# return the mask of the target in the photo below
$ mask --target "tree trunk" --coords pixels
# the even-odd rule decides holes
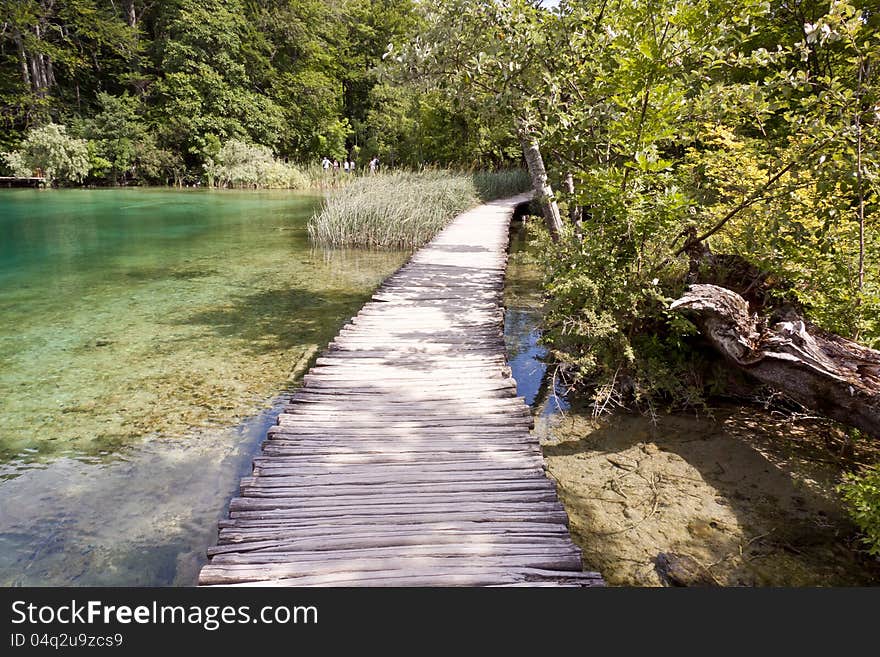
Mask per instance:
[[[750,314],[748,303],[735,292],[715,285],[694,284],[686,294],[671,304],[671,308],[685,311],[691,316],[711,343],[726,359],[758,380],[775,388],[804,406],[835,420],[857,428],[875,438],[880,438],[880,353],[851,341],[807,326],[801,318],[793,314],[784,320],[767,326],[757,317]]]
[[[22,74],[22,79],[27,88],[31,88],[31,78],[28,66],[28,58],[24,48],[22,39],[19,35],[15,40],[18,49]]]
[[[573,223],[577,223],[581,218],[581,208],[575,202],[575,187],[573,175],[571,172],[567,172],[565,179],[565,187],[567,193],[571,199],[569,210],[569,217]]]
[[[549,183],[537,139],[524,128],[520,127],[520,139],[530,178],[548,230],[553,240],[558,241],[562,228],[562,223],[560,214],[551,185]]]
[[[570,199],[569,214],[569,218],[574,228],[575,234],[579,240],[583,240],[583,216],[582,207],[575,202],[575,188],[573,174],[569,171],[564,179],[566,191]]]
[[[133,28],[137,28],[138,21],[135,4],[135,0],[128,0],[126,8],[127,20],[129,27]]]
[[[52,67],[51,58],[47,55],[43,53],[30,53],[28,56],[30,67],[31,88],[37,97],[44,97],[48,94],[49,90],[54,84],[54,75]],[[43,40],[43,31],[38,23],[34,26],[34,30],[37,41]]]

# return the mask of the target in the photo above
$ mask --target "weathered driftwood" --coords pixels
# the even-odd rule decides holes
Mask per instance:
[[[861,430],[873,437],[880,437],[880,353],[836,335],[826,333],[807,325],[803,319],[793,314],[781,321],[768,325],[760,318],[750,313],[748,303],[735,292],[715,285],[694,284],[686,294],[671,304],[671,308],[685,311],[691,316],[714,347],[728,360],[760,381],[782,392],[807,408]]]

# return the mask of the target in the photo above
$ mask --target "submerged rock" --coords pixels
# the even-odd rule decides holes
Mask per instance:
[[[718,582],[711,575],[697,560],[687,555],[660,552],[655,559],[655,568],[662,580],[670,586],[718,586]]]

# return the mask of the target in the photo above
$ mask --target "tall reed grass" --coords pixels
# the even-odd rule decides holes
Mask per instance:
[[[415,249],[427,242],[458,214],[481,202],[517,194],[529,188],[526,172],[515,170],[492,172],[458,173],[442,170],[427,170],[420,172],[399,172],[357,178],[343,188],[330,194],[322,211],[310,220],[308,227],[310,238],[317,244],[328,247],[353,247]]]
[[[353,172],[347,174],[341,167],[338,171],[328,170],[324,170],[319,162],[311,162],[300,166],[300,169],[306,177],[308,181],[308,186],[313,189],[337,189],[347,185],[356,179],[359,174]]]

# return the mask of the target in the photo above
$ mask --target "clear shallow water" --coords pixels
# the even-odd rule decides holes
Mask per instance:
[[[526,403],[543,416],[548,416],[569,408],[561,385],[552,387],[545,360],[547,349],[540,344],[541,304],[540,274],[537,267],[531,262],[528,232],[522,222],[514,221],[511,226],[508,267],[506,275],[504,297],[505,311],[504,334],[508,360],[512,375],[517,385],[517,395],[524,397]],[[557,394],[549,394],[552,388]]]
[[[313,252],[304,227],[321,198],[282,192],[219,192],[187,190],[2,190],[0,198],[0,585],[159,585],[192,583],[205,547],[213,538],[216,520],[277,409],[277,399],[295,373],[367,299],[371,290],[407,258],[405,254],[358,251]]]

